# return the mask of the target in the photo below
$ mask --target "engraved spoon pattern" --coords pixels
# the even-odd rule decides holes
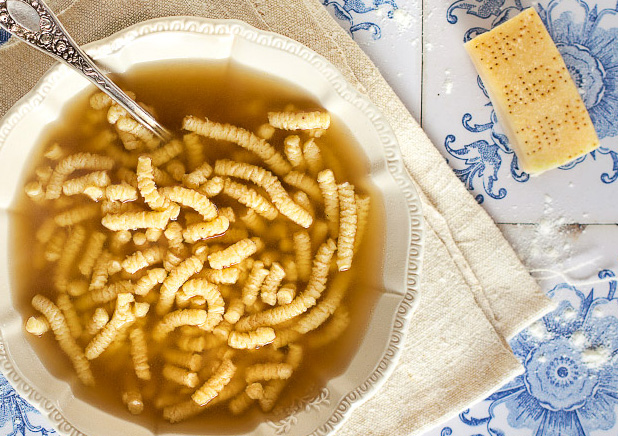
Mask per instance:
[[[122,107],[139,122],[164,141],[169,141],[172,137],[171,132],[157,122],[154,117],[141,107],[108,78],[73,40],[61,24],[56,16],[42,0],[0,0],[0,27],[21,40],[68,65],[83,75]]]

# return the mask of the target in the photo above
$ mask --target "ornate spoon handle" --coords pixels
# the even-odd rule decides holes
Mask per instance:
[[[100,70],[89,57],[73,40],[61,24],[55,15],[42,0],[0,0],[0,27],[28,44],[69,65],[83,75],[100,89],[108,95],[138,121],[163,140],[169,140],[172,136],[171,132],[158,123],[151,115],[127,95]]]

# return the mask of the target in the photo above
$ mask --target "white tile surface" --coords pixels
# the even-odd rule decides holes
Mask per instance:
[[[421,0],[394,1],[390,3],[379,0],[371,1],[358,1],[330,0],[326,8],[351,35],[359,45],[378,67],[388,82],[415,118],[420,120],[421,104],[422,32],[422,7]],[[360,30],[354,30],[356,26],[360,26]],[[367,12],[357,12],[362,9]]]

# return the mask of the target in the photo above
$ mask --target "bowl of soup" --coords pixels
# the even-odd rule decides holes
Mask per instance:
[[[170,141],[160,141],[107,97],[63,65],[52,67],[32,91],[5,115],[0,126],[0,160],[2,316],[0,320],[2,370],[15,389],[47,416],[60,434],[256,434],[327,434],[338,428],[355,407],[375,392],[392,372],[417,300],[422,244],[421,202],[404,168],[394,133],[380,112],[325,59],[296,41],[237,22],[185,17],[148,20],[86,47],[90,55],[176,136]]]

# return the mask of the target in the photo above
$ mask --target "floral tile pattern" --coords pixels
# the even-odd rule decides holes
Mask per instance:
[[[393,18],[395,11],[399,8],[395,0],[374,0],[370,2],[366,2],[362,0],[321,0],[324,6],[328,8],[332,8],[332,12],[336,18],[345,23],[353,39],[357,32],[368,32],[373,39],[380,39],[382,35],[382,30],[379,24],[375,22],[371,14],[375,12],[382,6],[387,6],[387,14],[388,18]]]
[[[0,45],[5,44],[3,43],[7,42],[10,37],[10,34],[9,34],[5,31],[2,29],[0,29]]]
[[[39,435],[44,436],[57,434],[35,408],[17,394],[4,377],[0,373],[0,435],[15,436],[24,436]]]

